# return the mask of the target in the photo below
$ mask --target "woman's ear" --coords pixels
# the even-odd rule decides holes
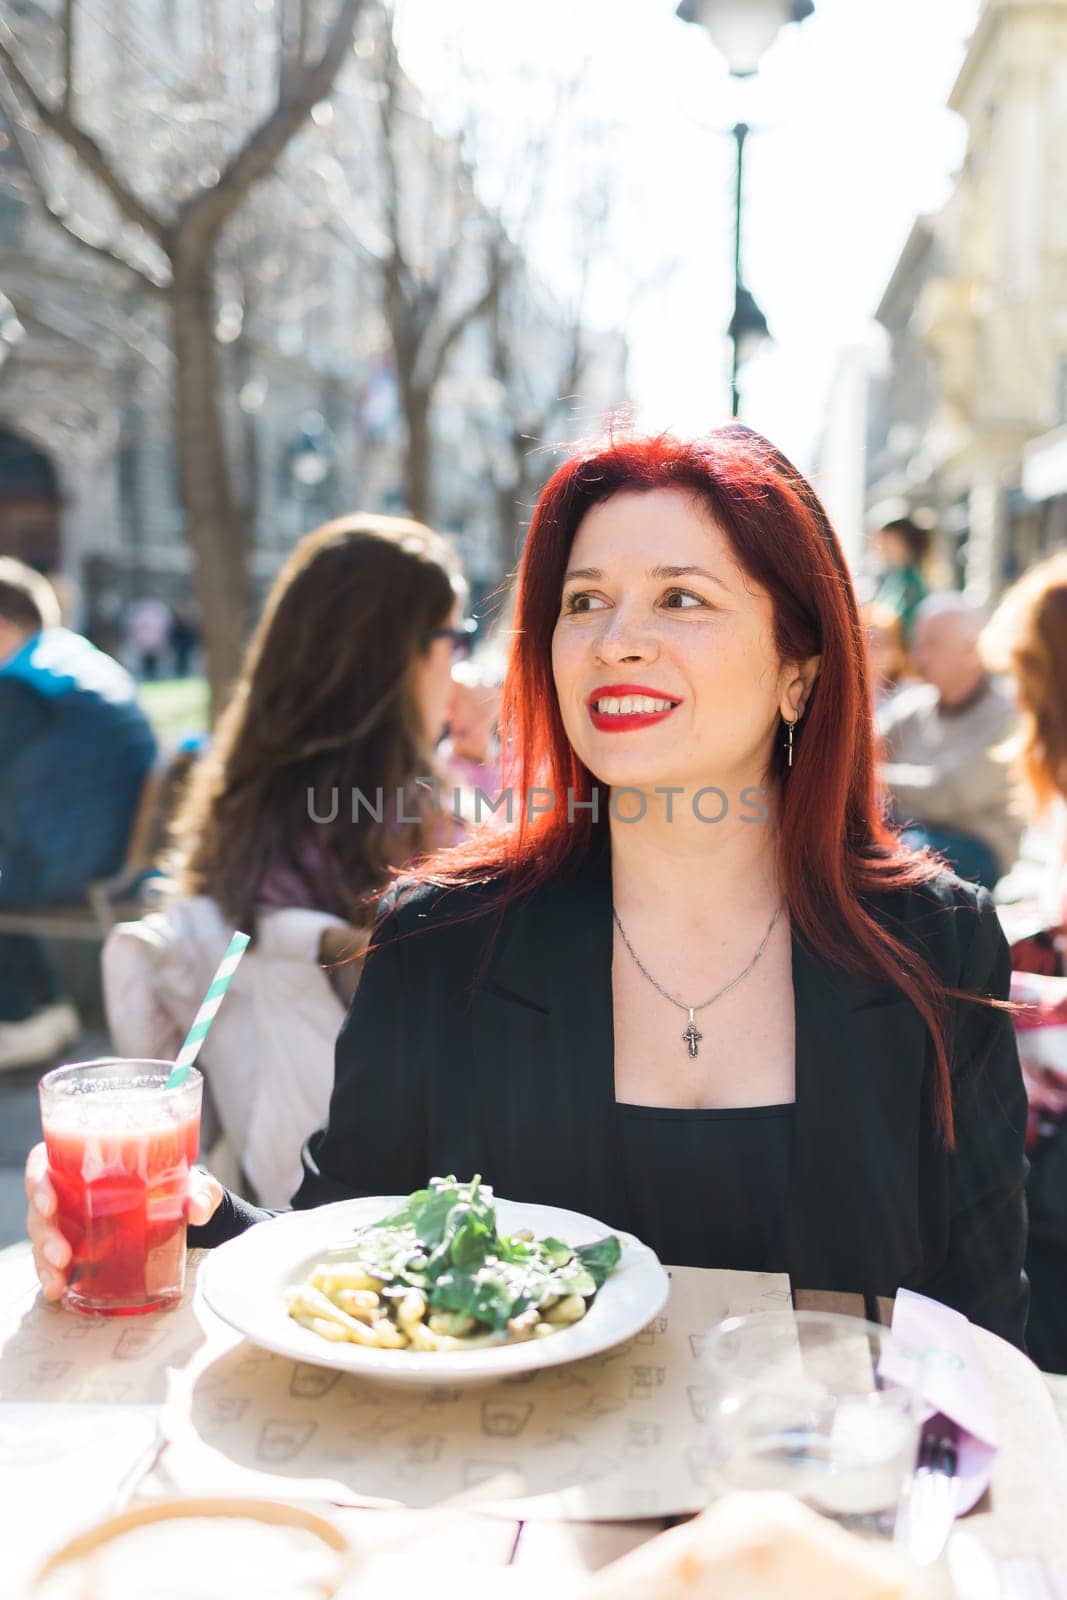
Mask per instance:
[[[821,663],[821,656],[815,655],[800,663],[794,664],[785,692],[785,705],[781,713],[787,720],[804,715]]]

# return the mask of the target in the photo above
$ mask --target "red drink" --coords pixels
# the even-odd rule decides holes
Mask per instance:
[[[115,1315],[135,1314],[163,1308],[179,1300],[184,1286],[187,1178],[198,1151],[202,1078],[194,1069],[178,1088],[164,1089],[168,1063],[104,1061],[57,1069],[41,1082],[42,1118],[51,1178],[58,1198],[58,1225],[74,1251],[65,1303],[78,1310]]]

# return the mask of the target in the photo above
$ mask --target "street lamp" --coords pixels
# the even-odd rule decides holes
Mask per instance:
[[[783,25],[801,22],[814,11],[813,0],[681,0],[675,11],[680,20],[705,27],[717,49],[724,57],[731,75],[740,78],[754,76],[764,53],[773,43]],[[740,411],[739,370],[746,360],[769,335],[766,318],[744,282],[742,268],[742,238],[744,147],[750,128],[741,121],[732,130],[736,146],[736,164],[734,238],[734,308],[728,331],[732,344],[731,383],[731,413],[736,418]]]
[[[757,72],[761,58],[774,41],[781,27],[791,22],[801,22],[814,11],[813,0],[682,0],[675,12],[681,20],[705,26],[713,43],[726,60],[730,73],[738,77],[752,76]]]

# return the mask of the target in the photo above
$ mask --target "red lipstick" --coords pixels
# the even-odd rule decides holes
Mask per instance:
[[[651,687],[632,684],[600,685],[587,696],[587,706],[593,726],[599,731],[622,732],[647,727],[665,720],[681,702],[675,697]],[[602,713],[597,710],[597,704],[600,700],[612,698],[617,699],[637,695],[671,702],[668,709],[654,712]]]

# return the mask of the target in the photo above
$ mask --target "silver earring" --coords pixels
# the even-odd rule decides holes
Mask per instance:
[[[787,723],[787,767],[791,769],[793,762],[793,749],[794,729],[799,717],[795,717]]]

